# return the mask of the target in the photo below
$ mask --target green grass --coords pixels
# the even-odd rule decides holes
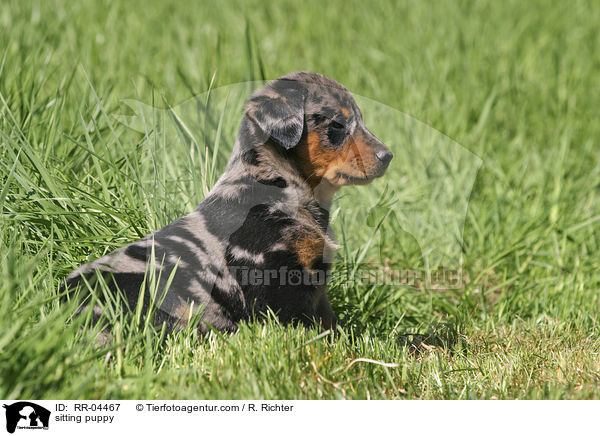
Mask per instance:
[[[600,9],[596,2],[409,2],[366,4],[359,2],[283,2],[267,7],[261,2],[180,3],[129,1],[4,1],[0,10],[0,295],[0,398],[400,398],[417,399],[518,398],[599,398],[600,386],[600,125],[596,120],[600,101]],[[437,246],[461,257],[465,286],[451,291],[393,286],[356,286],[346,279],[333,280],[329,293],[342,324],[336,335],[278,325],[274,320],[244,324],[235,335],[198,337],[192,329],[163,338],[159,329],[141,329],[125,314],[110,316],[122,347],[98,348],[89,340],[96,333],[84,316],[72,320],[73,305],[57,302],[59,280],[76,266],[146,234],[195,207],[223,169],[236,125],[236,111],[209,126],[199,123],[192,139],[155,128],[171,107],[189,114],[191,97],[229,84],[274,77],[303,68],[333,77],[360,96],[367,123],[394,148],[396,159],[385,179],[340,193],[334,225],[341,246],[335,270],[339,273],[361,258],[366,241],[378,241],[363,253],[366,260],[378,253],[392,266],[416,268],[420,260],[413,243],[431,234],[442,238]],[[163,109],[137,130],[126,127],[119,116],[141,114],[128,100]],[[397,221],[386,218],[380,226],[368,226],[367,210],[381,201],[394,201]],[[453,226],[464,222],[463,233],[453,238],[456,227],[444,232],[448,215]],[[460,151],[429,160],[440,147]],[[450,173],[454,185],[443,182]],[[421,228],[425,219],[433,230]]]

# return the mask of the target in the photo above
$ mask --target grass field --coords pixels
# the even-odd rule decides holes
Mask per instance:
[[[600,8],[597,2],[490,1],[365,3],[352,0],[341,2],[245,2],[87,1],[2,1],[0,19],[0,398],[83,398],[456,399],[581,399],[600,398],[600,124],[597,119],[600,106]],[[351,210],[367,210],[393,192],[411,234],[422,234],[409,225],[453,208],[455,203],[416,202],[426,182],[418,163],[427,145],[441,141],[480,159],[482,165],[463,166],[459,157],[447,171],[475,179],[456,189],[469,201],[462,217],[463,231],[455,237],[465,285],[455,291],[380,285],[355,286],[351,281],[335,280],[328,291],[341,323],[336,335],[278,325],[275,321],[244,324],[236,334],[199,337],[189,329],[161,339],[160,331],[139,328],[129,315],[113,314],[116,336],[123,347],[97,348],[90,339],[95,333],[83,318],[71,319],[74,306],[57,301],[59,281],[75,267],[149,233],[195,207],[223,169],[231,144],[226,133],[236,131],[234,112],[217,149],[214,135],[199,135],[194,154],[178,153],[177,140],[134,130],[119,121],[121,115],[136,115],[124,101],[136,101],[155,108],[183,107],[194,96],[234,83],[274,78],[295,70],[313,70],[334,78],[370,103],[404,119],[411,131],[396,128],[364,108],[365,118],[397,154],[389,174],[369,187],[351,188],[337,200],[334,225],[340,245],[335,271],[342,271],[361,258],[365,241],[378,240],[389,264],[415,269],[420,258],[390,222],[370,227]],[[148,154],[156,144],[178,160],[174,166],[159,166]],[[442,219],[435,233],[445,235]]]

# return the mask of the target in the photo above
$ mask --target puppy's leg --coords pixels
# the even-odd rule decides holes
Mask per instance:
[[[337,318],[332,309],[328,300],[327,295],[324,290],[317,304],[316,310],[317,320],[323,328],[328,329],[334,329],[337,323]]]

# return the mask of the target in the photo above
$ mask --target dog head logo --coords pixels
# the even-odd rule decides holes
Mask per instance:
[[[6,428],[9,433],[14,433],[17,428],[22,429],[48,429],[50,415],[50,411],[34,403],[22,401],[14,403],[11,405],[2,405],[6,410]]]

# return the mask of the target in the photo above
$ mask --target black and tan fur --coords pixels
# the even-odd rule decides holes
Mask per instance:
[[[201,310],[201,330],[206,330],[206,322],[218,330],[234,331],[239,321],[264,313],[269,307],[284,323],[294,321],[309,324],[316,321],[328,329],[337,321],[328,301],[325,282],[317,280],[308,284],[281,279],[291,271],[300,271],[312,278],[329,270],[335,247],[328,224],[332,196],[343,185],[367,183],[384,173],[392,157],[391,153],[364,125],[360,111],[350,93],[336,81],[315,73],[296,72],[274,80],[253,94],[246,105],[237,140],[225,172],[196,210],[151,235],[81,267],[66,278],[67,287],[74,287],[84,279],[88,283],[100,273],[109,285],[122,290],[131,308],[135,305],[150,265],[154,266],[163,286],[175,267],[173,280],[156,313],[155,321],[167,321],[173,327],[186,323],[192,307]],[[249,281],[242,272],[254,271],[278,272],[269,280]]]

